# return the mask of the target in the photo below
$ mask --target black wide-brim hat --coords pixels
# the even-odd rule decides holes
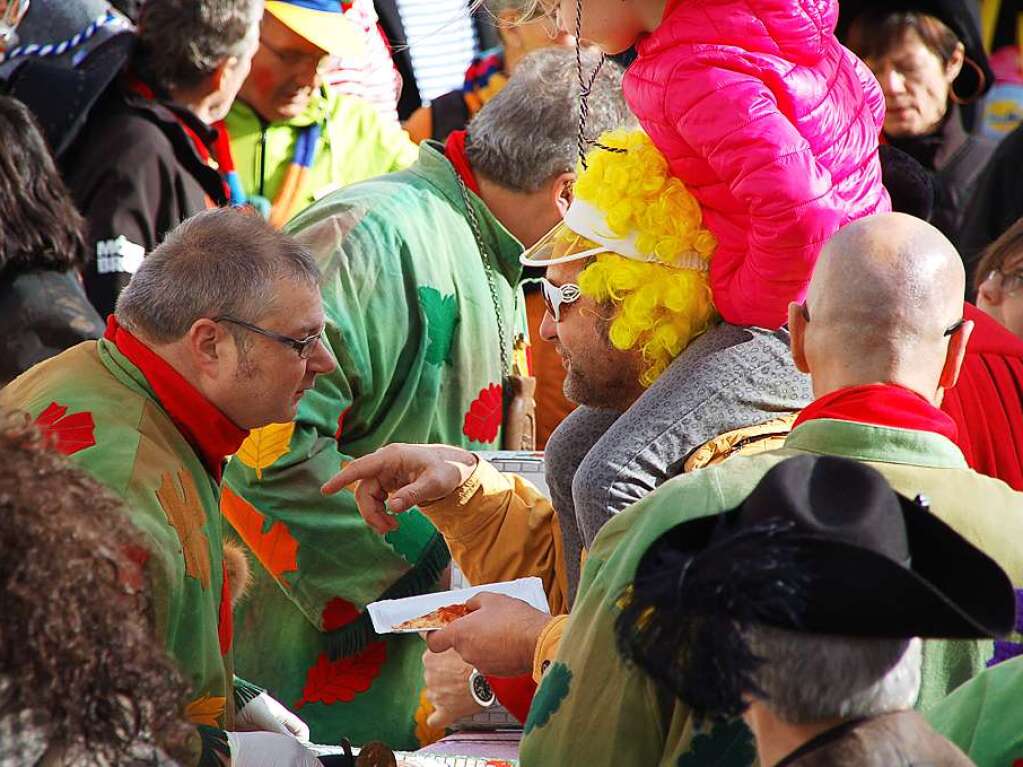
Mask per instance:
[[[791,458],[771,468],[743,504],[723,514],[682,523],[661,536],[640,560],[633,587],[633,600],[669,610],[714,612],[793,631],[866,638],[979,638],[1005,635],[1014,628],[1016,600],[1012,582],[998,564],[933,513],[922,499],[910,500],[895,493],[881,474],[865,464],[843,458],[807,455]],[[777,581],[782,569],[795,574],[781,593],[763,601],[752,598],[763,582]]]
[[[956,95],[964,99],[973,100],[986,94],[993,84],[995,76],[990,66],[976,18],[965,0],[839,0],[839,19],[836,32],[840,40],[845,41],[850,26],[855,19],[867,10],[888,12],[913,11],[933,16],[948,26],[964,46],[966,57],[975,63],[983,73],[984,82],[979,81],[976,71],[966,64],[954,83]]]

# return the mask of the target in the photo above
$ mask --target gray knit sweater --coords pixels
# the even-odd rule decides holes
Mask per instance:
[[[809,377],[796,370],[790,358],[788,330],[770,331],[721,323],[694,341],[625,413],[581,407],[572,412],[553,434],[546,447],[546,476],[554,508],[558,511],[565,547],[570,599],[574,599],[579,577],[579,557],[583,547],[589,547],[600,528],[610,517],[647,495],[664,481],[680,473],[685,460],[691,452],[719,434],[760,423],[782,414],[799,410],[812,399]]]

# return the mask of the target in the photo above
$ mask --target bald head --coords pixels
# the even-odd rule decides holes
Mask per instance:
[[[793,320],[801,327],[806,364],[814,378],[817,391],[819,377],[847,379],[828,388],[885,381],[899,383],[931,395],[944,384],[939,383],[951,345],[945,331],[962,317],[966,275],[956,249],[937,229],[922,220],[903,214],[889,212],[857,221],[841,229],[824,247],[812,277],[805,304],[810,321]]]

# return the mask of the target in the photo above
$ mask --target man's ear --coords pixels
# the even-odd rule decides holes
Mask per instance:
[[[564,217],[573,199],[573,190],[576,177],[575,172],[569,171],[556,176],[551,187],[552,201],[559,211],[560,215]]]
[[[788,325],[790,333],[790,346],[792,359],[797,369],[804,374],[810,374],[809,367],[807,363],[804,345],[806,328],[807,324],[802,311],[802,305],[797,302],[790,302],[788,309]]]
[[[224,343],[228,334],[221,325],[208,318],[202,318],[195,321],[185,335],[185,346],[193,364],[199,372],[208,377],[216,377],[218,371],[225,362],[224,355]]]
[[[974,321],[966,321],[950,338],[939,381],[939,388],[946,390],[954,387],[958,379],[967,349],[968,342],[974,328]]]
[[[209,75],[211,92],[217,92],[221,90],[222,85],[229,77],[238,63],[238,59],[231,55],[220,62],[213,71]]]

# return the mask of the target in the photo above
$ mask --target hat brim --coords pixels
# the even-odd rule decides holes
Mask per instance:
[[[1015,625],[1015,594],[1011,581],[999,565],[930,511],[900,496],[912,562],[905,566],[877,552],[832,539],[809,535],[792,536],[799,543],[798,566],[809,577],[788,615],[758,613],[756,604],[749,607],[759,622],[781,628],[810,633],[869,638],[979,638],[1006,635]],[[716,515],[685,522],[666,532],[644,555],[636,572],[637,585],[652,574],[659,560],[659,545],[698,551],[736,532],[740,508]],[[721,567],[724,578],[736,564],[697,557],[691,567]],[[757,569],[756,560],[742,564],[746,576],[753,577],[746,568]],[[701,580],[714,579],[712,574],[702,573]],[[638,586],[635,598],[644,599]]]
[[[342,14],[309,9],[278,0],[269,0],[264,5],[265,10],[290,29],[331,56],[341,56],[360,55],[365,52],[365,40],[359,29]]]
[[[545,268],[553,265],[583,260],[604,253],[614,253],[610,248],[603,246],[585,249],[578,251],[566,252],[566,244],[563,234],[580,237],[563,222],[559,222],[532,246],[523,252],[519,260],[523,266]]]

